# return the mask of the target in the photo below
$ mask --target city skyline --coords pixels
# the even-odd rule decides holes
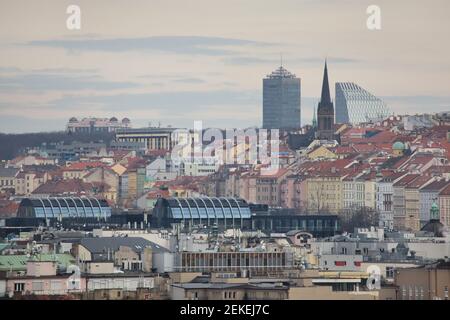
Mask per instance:
[[[262,92],[261,79],[278,65],[282,53],[285,67],[302,79],[302,124],[311,123],[313,110],[319,100],[322,64],[326,57],[333,70],[330,79],[330,87],[336,82],[355,82],[385,101],[394,114],[446,111],[450,109],[450,95],[448,91],[450,46],[440,40],[446,37],[450,22],[444,18],[448,2],[438,0],[436,6],[418,3],[412,5],[406,1],[377,1],[382,10],[382,30],[372,32],[366,28],[366,9],[370,1],[343,1],[337,4],[332,1],[284,1],[280,4],[248,1],[244,4],[236,1],[214,4],[204,1],[189,4],[156,1],[138,2],[132,8],[119,1],[78,1],[82,12],[82,26],[80,31],[68,31],[65,24],[68,1],[46,1],[45,5],[20,1],[2,0],[0,18],[0,132],[24,132],[62,130],[70,117],[129,117],[136,126],[146,126],[149,122],[190,128],[195,120],[202,120],[208,127],[242,127],[259,126],[262,122]],[[315,21],[328,21],[321,26]],[[258,18],[253,15],[257,8]]]

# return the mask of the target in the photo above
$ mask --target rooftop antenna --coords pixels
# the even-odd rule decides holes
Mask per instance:
[[[280,63],[281,69],[283,66],[283,56],[281,52],[280,54]]]

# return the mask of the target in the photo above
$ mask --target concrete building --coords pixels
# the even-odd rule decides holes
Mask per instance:
[[[30,195],[34,191],[40,186],[44,184],[49,180],[49,176],[47,172],[33,171],[22,171],[17,174],[15,184],[15,194],[18,195],[25,195],[23,196]]]
[[[117,203],[119,195],[119,176],[116,172],[109,168],[102,167],[98,167],[91,170],[83,177],[83,181],[88,183],[92,183],[100,186],[99,194],[103,199],[109,200],[115,204]]]
[[[394,229],[399,230],[404,230],[407,228],[406,219],[406,210],[405,193],[405,189],[407,185],[416,179],[421,175],[418,174],[408,174],[403,177],[393,184],[393,196],[394,218]]]
[[[315,213],[325,213],[339,214],[342,208],[343,203],[342,198],[342,179],[346,176],[338,172],[325,172],[315,176],[311,176],[307,178],[307,192],[308,212]]]
[[[427,176],[421,176],[408,184],[405,188],[405,230],[417,231],[416,232],[420,230],[420,189],[433,181],[433,179]]]
[[[429,265],[417,268],[410,268],[397,270],[395,276],[395,284],[399,289],[398,300],[449,300],[450,274],[450,265],[448,261],[439,261],[439,262]]]
[[[102,237],[98,238],[83,238],[80,243],[76,248],[76,255],[80,262],[82,270],[87,271],[91,270],[91,273],[111,273],[113,265],[121,270],[151,272],[154,270],[158,272],[164,272],[171,271],[173,266],[173,260],[171,261],[170,251],[152,242],[139,237]],[[96,269],[92,269],[94,264]]]
[[[114,132],[121,128],[127,128],[131,127],[130,119],[124,118],[119,122],[117,118],[113,117],[109,119],[107,118],[84,118],[79,120],[74,117],[71,117],[67,125],[67,131],[73,133],[95,133],[106,132],[104,133]]]
[[[163,150],[171,151],[175,145],[185,146],[183,150],[185,156],[190,156],[192,152],[191,143],[194,141],[199,141],[199,133],[187,129],[167,128],[159,128],[149,127],[151,128],[127,129],[121,129],[116,131],[116,140],[120,142],[136,142],[143,143],[146,147],[146,151]]]
[[[274,207],[281,207],[282,202],[281,183],[291,172],[289,169],[281,168],[275,173],[251,172],[248,174],[241,177],[239,183],[239,196],[252,203],[265,204]]]
[[[257,274],[261,275],[286,269],[292,268],[293,264],[293,257],[291,252],[276,252],[240,250],[242,251],[228,252],[181,252],[177,254],[176,270],[182,272],[237,272],[240,274],[256,275]]]
[[[284,208],[298,209],[301,211],[306,211],[307,207],[307,185],[306,178],[302,176],[296,175],[288,175],[281,183],[281,206]]]
[[[376,183],[376,207],[380,214],[379,219],[379,226],[384,228],[388,230],[393,230],[394,226],[394,190],[393,185],[407,173],[396,173],[380,179]]]
[[[446,187],[442,189],[439,193],[438,200],[439,202],[440,220],[445,226],[450,227],[450,185],[447,185]]]
[[[10,190],[15,190],[16,178],[19,173],[19,169],[15,168],[8,168],[0,167],[0,193],[1,191]]]
[[[281,66],[264,79],[263,80],[263,123],[262,127],[265,129],[296,129],[301,127],[301,80]]]

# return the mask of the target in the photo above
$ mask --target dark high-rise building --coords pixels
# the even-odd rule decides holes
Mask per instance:
[[[330,140],[334,139],[334,109],[333,102],[331,101],[329,85],[328,78],[327,63],[325,62],[322,90],[321,95],[321,99],[318,105],[317,114],[317,118],[318,124],[317,128],[316,137],[321,140]]]
[[[268,129],[292,129],[301,127],[301,112],[300,108],[301,90],[301,80],[281,66],[264,79],[263,80],[263,128]]]

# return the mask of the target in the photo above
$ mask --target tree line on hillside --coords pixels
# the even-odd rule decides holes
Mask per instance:
[[[0,133],[0,160],[10,160],[17,156],[26,148],[39,147],[44,143],[49,144],[62,142],[66,144],[69,144],[76,141],[81,142],[85,142],[102,141],[108,145],[114,138],[114,133],[95,133],[91,134],[87,133],[72,133],[61,131],[59,132],[27,133],[21,134],[4,134]]]

